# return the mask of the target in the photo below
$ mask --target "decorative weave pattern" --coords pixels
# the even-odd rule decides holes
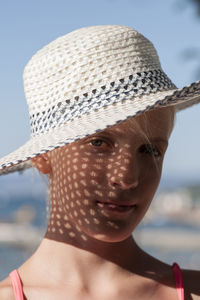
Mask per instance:
[[[76,102],[71,102],[69,98],[63,102],[59,102],[55,105],[46,111],[38,112],[37,114],[33,114],[30,118],[30,122],[33,136],[39,134],[44,133],[50,129],[64,124],[79,116],[80,117],[84,114],[88,113],[92,110],[98,109],[104,106],[111,105],[123,99],[132,98],[143,95],[176,88],[175,86],[161,70],[153,70],[155,71],[143,72],[139,72],[134,75],[136,76],[131,75],[127,78],[119,79],[118,82],[112,82],[107,85],[101,86],[101,89],[93,89],[90,93],[86,93],[81,96],[83,97],[75,96]]]
[[[95,26],[77,30],[57,39],[37,52],[28,63],[24,71],[24,88],[29,108],[31,131],[31,138],[25,145],[0,160],[0,174],[4,174],[10,171],[22,170],[31,166],[30,158],[77,140],[149,110],[174,104],[177,111],[200,102],[200,81],[178,90],[161,68],[157,53],[151,42],[135,30],[127,26],[113,25],[106,26]]]

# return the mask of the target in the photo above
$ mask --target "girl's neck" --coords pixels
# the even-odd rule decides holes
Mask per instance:
[[[119,242],[106,242],[93,239],[95,238],[87,237],[87,241],[83,241],[77,237],[73,239],[66,238],[65,242],[56,241],[49,238],[47,235],[41,244],[40,249],[45,252],[48,251],[56,258],[56,262],[60,260],[62,265],[63,261],[69,260],[79,266],[86,261],[92,265],[97,264],[102,264],[105,262],[111,262],[125,269],[130,269],[130,263],[135,256],[137,258],[134,264],[137,264],[138,258],[142,251],[137,245],[134,240],[132,236],[123,241]]]
[[[28,260],[27,265],[28,269],[37,272],[39,269],[43,275],[47,274],[52,280],[52,282],[59,282],[63,284],[69,280],[68,276],[74,280],[81,283],[83,279],[87,282],[92,282],[94,274],[96,274],[95,282],[99,276],[99,279],[107,274],[109,278],[113,277],[116,271],[122,273],[134,272],[138,273],[138,271],[141,266],[141,254],[142,252],[132,237],[131,237],[124,241],[119,243],[106,243],[97,241],[95,247],[93,246],[92,251],[90,250],[88,244],[85,248],[78,246],[78,247],[72,244],[60,242],[44,238],[41,244],[33,256]]]

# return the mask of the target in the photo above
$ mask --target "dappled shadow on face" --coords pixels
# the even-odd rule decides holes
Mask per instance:
[[[76,247],[90,251],[119,265],[133,273],[138,274],[144,277],[154,279],[166,285],[173,286],[174,282],[173,274],[169,266],[164,264],[168,279],[159,276],[160,268],[163,268],[163,264],[152,258],[140,249],[131,238],[131,233],[143,216],[155,192],[160,179],[152,159],[144,152],[142,159],[143,164],[138,161],[137,150],[148,141],[151,133],[148,126],[145,127],[142,121],[131,129],[131,120],[125,125],[120,124],[107,130],[111,134],[111,130],[113,143],[111,148],[110,143],[110,137],[106,139],[107,143],[101,143],[99,133],[55,150],[48,154],[52,167],[52,171],[49,176],[50,182],[51,208],[50,218],[46,236],[46,238],[61,242],[70,244]],[[117,217],[104,208],[104,202],[112,201],[117,199],[120,200],[133,201],[140,200],[141,209],[134,210],[122,218]],[[170,134],[170,125],[164,124],[164,117],[160,121],[156,113],[152,117],[153,122],[152,131],[153,134],[157,133],[167,140]],[[112,256],[106,256],[105,252],[100,252],[97,248],[104,243],[105,248],[111,248]],[[160,173],[162,165],[162,156],[161,163],[157,163]],[[142,131],[138,139],[138,131],[142,126]],[[122,259],[119,259],[122,252],[126,256]],[[121,142],[122,137],[130,136]],[[166,117],[166,122],[170,121]]]
[[[111,242],[116,242],[127,238],[143,216],[147,209],[151,201],[159,182],[162,165],[162,160],[165,152],[162,148],[162,155],[155,161],[154,155],[149,154],[151,150],[145,147],[151,135],[160,134],[166,141],[169,135],[171,120],[171,113],[166,110],[162,114],[159,120],[159,112],[149,112],[145,115],[130,119],[91,136],[57,149],[47,154],[51,163],[50,184],[51,206],[50,220],[47,232],[48,237],[62,241],[65,241],[67,237],[71,239],[80,238],[80,236],[82,241],[86,241],[90,235],[95,238]],[[111,214],[111,210],[105,208],[107,204],[116,202],[121,204],[125,202],[136,206],[138,200],[140,209],[130,211],[124,218]]]
[[[46,237],[61,241],[65,241],[67,236],[71,240],[75,240],[81,238],[83,242],[87,240],[87,234],[94,236],[105,235],[110,232],[117,232],[120,228],[120,220],[109,218],[109,214],[104,208],[103,202],[118,198],[119,193],[113,185],[107,182],[114,182],[124,177],[123,173],[127,172],[127,167],[130,162],[129,159],[130,154],[125,150],[130,147],[125,143],[124,150],[120,149],[120,152],[117,156],[114,150],[111,155],[105,159],[104,153],[100,152],[96,149],[92,149],[88,142],[85,144],[82,142],[76,142],[51,152],[50,157],[53,169],[50,178],[51,212],[49,224]]]

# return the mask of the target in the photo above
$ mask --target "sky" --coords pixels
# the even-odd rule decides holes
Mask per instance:
[[[79,28],[93,25],[114,24],[121,24],[133,27],[152,41],[157,50],[164,70],[175,84],[180,88],[195,81],[195,71],[198,62],[185,60],[183,54],[184,50],[193,47],[200,47],[200,21],[195,16],[194,7],[187,5],[183,8],[179,7],[180,0],[170,0],[166,1],[154,0],[75,0],[71,1],[65,0],[16,0],[0,0],[0,35],[1,39],[0,54],[0,86],[1,90],[0,103],[0,138],[1,142],[0,157],[16,149],[28,140],[30,135],[28,111],[24,94],[22,76],[25,65],[35,52],[56,38]],[[200,143],[199,133],[200,123],[200,104],[182,112],[178,113],[174,131],[171,137],[164,163],[163,172],[164,178],[191,178],[200,182],[200,159],[199,155]]]

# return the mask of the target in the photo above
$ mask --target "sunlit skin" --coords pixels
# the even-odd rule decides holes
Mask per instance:
[[[37,299],[82,300],[133,300],[150,300],[177,300],[177,293],[173,274],[171,266],[152,257],[143,251],[135,242],[132,233],[144,216],[153,198],[160,180],[164,156],[166,151],[173,126],[174,114],[172,108],[165,108],[147,112],[140,116],[130,119],[80,140],[37,157],[31,161],[40,172],[48,175],[49,179],[51,208],[49,222],[45,236],[36,252],[18,270],[23,283],[23,290],[28,300]],[[183,275],[186,292],[186,300],[199,299],[200,292],[196,284],[199,280],[199,271],[184,270]],[[0,293],[1,299],[14,299],[11,283],[9,277],[0,284]],[[121,212],[119,206],[127,205]],[[107,208],[109,202],[111,207]]]

